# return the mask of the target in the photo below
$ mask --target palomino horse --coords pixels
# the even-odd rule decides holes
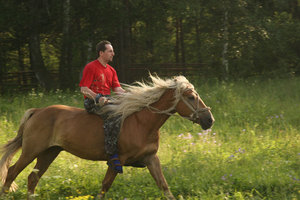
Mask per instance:
[[[163,190],[165,195],[169,199],[175,199],[170,190],[162,172],[159,159],[156,154],[158,150],[160,136],[159,131],[161,127],[169,117],[177,112],[181,116],[201,125],[203,129],[208,129],[213,125],[214,121],[210,108],[205,105],[194,88],[185,77],[179,76],[169,79],[164,80],[150,75],[152,82],[148,83],[137,82],[135,86],[128,86],[127,92],[121,95],[116,95],[112,105],[103,106],[103,112],[108,112],[114,115],[122,115],[121,125],[121,129],[118,141],[118,147],[121,164],[127,166],[136,166],[143,165],[147,167],[157,184],[159,188]],[[103,121],[98,115],[92,114],[88,114],[85,110],[78,108],[60,105],[54,105],[44,108],[33,108],[26,111],[20,125],[17,136],[6,144],[3,149],[4,154],[0,162],[0,174],[4,183],[2,190],[2,194],[7,193],[13,186],[13,182],[19,173],[37,157],[37,162],[32,173],[28,177],[28,199],[34,196],[34,191],[38,181],[61,151],[64,150],[79,157],[84,159],[104,161],[108,160],[109,156],[105,153],[104,144]],[[117,174],[111,167],[109,167],[102,183],[102,187],[98,198],[102,199],[112,184]],[[9,167],[10,162],[13,156],[22,147],[22,152],[18,160],[13,166]]]

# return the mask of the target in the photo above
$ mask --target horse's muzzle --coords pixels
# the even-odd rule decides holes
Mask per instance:
[[[215,121],[214,117],[210,114],[205,114],[201,116],[195,121],[194,122],[200,125],[201,125],[202,129],[206,130],[207,129],[211,128],[213,125]]]

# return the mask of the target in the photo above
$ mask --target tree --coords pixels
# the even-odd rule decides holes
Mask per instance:
[[[135,79],[126,71],[135,64],[141,64],[156,71],[160,70],[157,64],[168,63],[177,63],[187,68],[189,63],[198,63],[204,72],[221,79],[230,78],[240,78],[262,74],[271,74],[275,75],[300,73],[300,61],[300,28],[299,1],[295,0],[240,0],[224,1],[186,0],[179,1],[171,0],[122,0],[79,0],[75,1],[67,0],[23,0],[0,1],[0,75],[9,71],[24,70],[30,69],[34,71],[42,87],[49,89],[56,87],[64,88],[73,88],[80,80],[79,75],[86,63],[96,58],[94,48],[97,42],[104,39],[109,40],[113,43],[116,54],[112,64],[117,70],[122,82],[129,82]],[[52,81],[52,70],[58,70],[57,81]],[[52,85],[57,82],[57,86]]]
[[[64,89],[73,87],[72,86],[73,81],[72,78],[72,42],[70,33],[71,25],[71,5],[70,0],[64,0],[62,4],[63,4],[62,19],[63,23],[62,24],[62,40],[60,57],[59,74],[60,88]]]

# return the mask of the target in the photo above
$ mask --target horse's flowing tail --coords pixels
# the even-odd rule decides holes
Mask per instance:
[[[35,111],[35,109],[30,109],[26,111],[21,121],[17,136],[6,144],[1,148],[1,153],[4,154],[0,161],[0,177],[2,181],[2,183],[3,185],[5,181],[7,176],[9,166],[12,159],[16,152],[22,147],[22,143],[23,133],[24,127],[29,118],[32,116]],[[11,191],[15,191],[17,189],[17,185],[13,182],[10,188]]]

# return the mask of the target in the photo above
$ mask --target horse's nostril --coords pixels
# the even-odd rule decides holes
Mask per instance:
[[[214,122],[213,121],[212,118],[209,118],[208,121],[210,123]]]

